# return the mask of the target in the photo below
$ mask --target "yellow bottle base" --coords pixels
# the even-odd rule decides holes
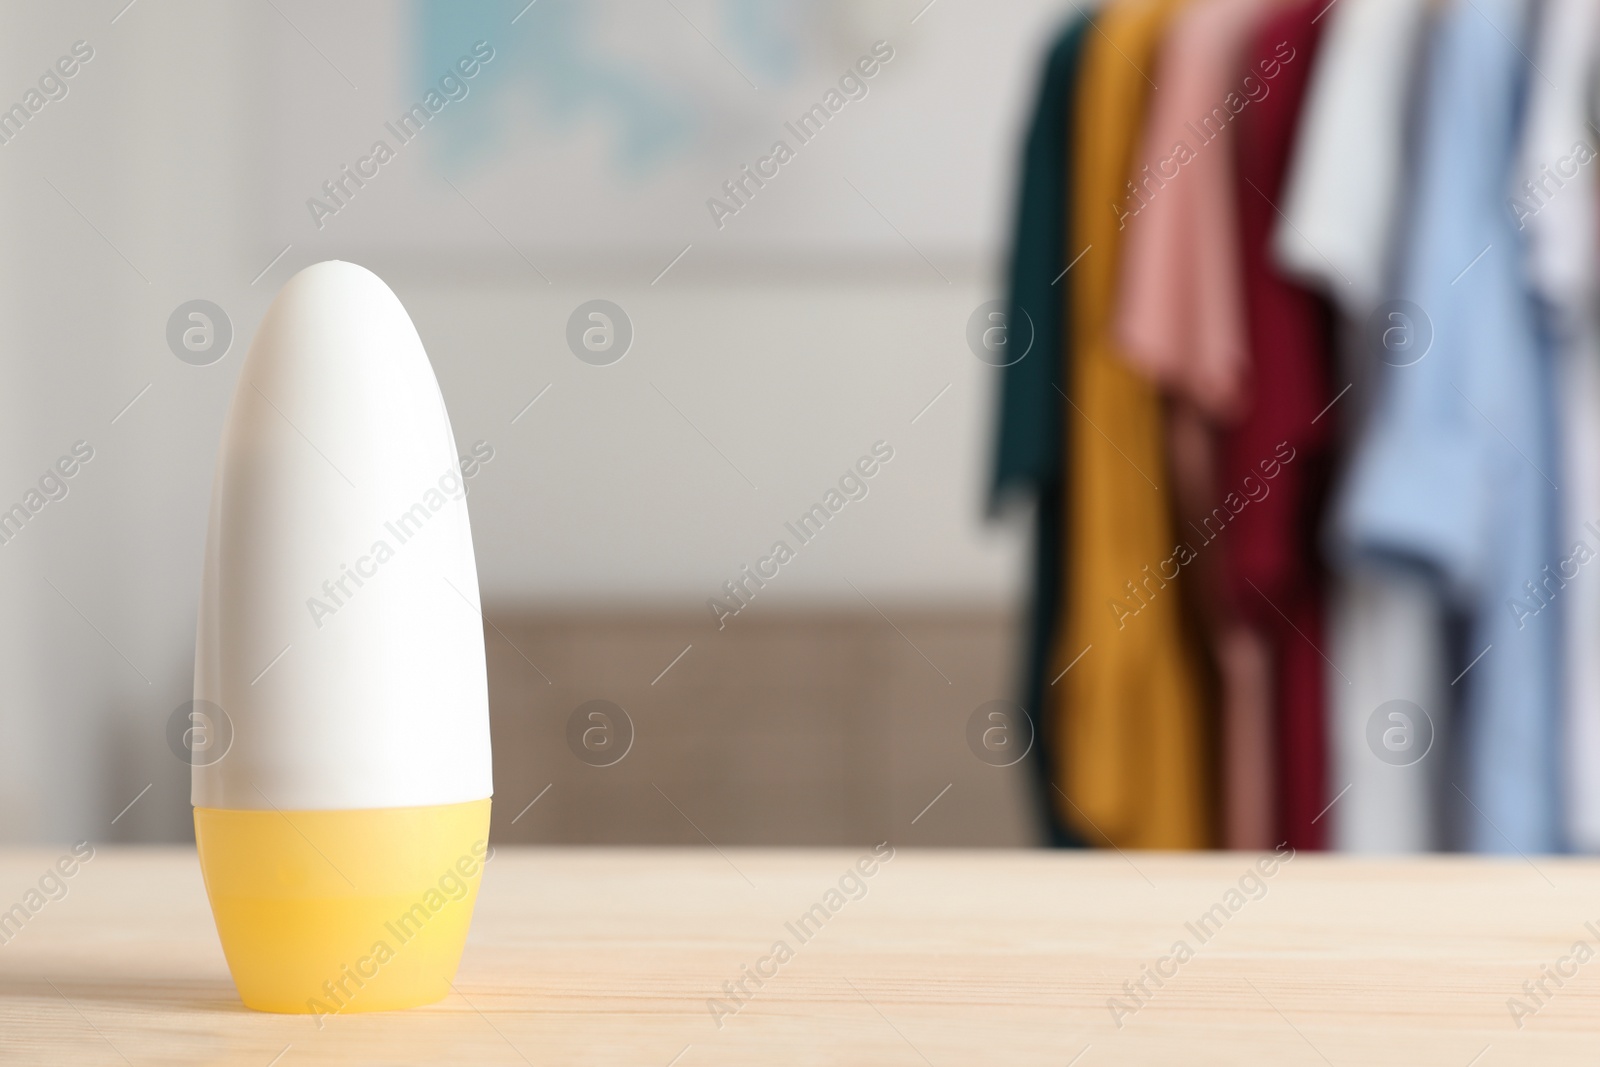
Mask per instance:
[[[266,1012],[325,1014],[401,1009],[435,1002],[447,996],[463,950],[487,852],[490,799],[450,805],[343,811],[276,811],[195,809],[196,838],[201,868],[224,953],[241,998],[247,1007]]]

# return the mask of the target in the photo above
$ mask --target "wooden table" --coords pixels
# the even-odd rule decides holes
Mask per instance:
[[[191,851],[101,848],[0,950],[0,1062],[23,1064],[384,1064],[875,1065],[1336,1064],[1470,1065],[1593,1063],[1600,1052],[1600,961],[1568,957],[1576,941],[1600,951],[1600,863],[1571,859],[1369,861],[1300,855],[1262,875],[1250,855],[1055,854],[1040,852],[920,852],[904,849],[874,868],[857,899],[828,893],[867,851],[500,849],[488,867],[470,942],[450,1000],[411,1012],[314,1018],[251,1013],[235,999]],[[0,851],[0,909],[23,897],[64,850]],[[717,1025],[707,1003],[754,966],[771,975]],[[1168,975],[1129,995],[1149,964]],[[788,926],[818,903],[824,913],[798,932]],[[1531,999],[1522,983],[1542,980],[1550,996]],[[1546,965],[1568,973],[1559,987],[1540,971]],[[794,953],[780,963],[770,952],[781,939]],[[1516,996],[1529,1011],[1515,1020],[1507,1001]],[[1181,961],[1169,952],[1181,940],[1194,954]]]

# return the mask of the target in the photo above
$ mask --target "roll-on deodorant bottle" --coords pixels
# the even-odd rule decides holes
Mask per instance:
[[[201,869],[228,965],[245,1005],[265,1011],[328,1014],[401,1008],[437,1001],[450,993],[486,860],[492,784],[483,629],[464,482],[444,401],[418,334],[396,295],[372,271],[332,260],[305,268],[288,281],[267,311],[239,373],[215,467],[198,620],[194,695],[215,731],[203,756],[192,754],[192,799]]]

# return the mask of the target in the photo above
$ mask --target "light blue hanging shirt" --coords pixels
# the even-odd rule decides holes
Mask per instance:
[[[1458,669],[1470,667],[1453,685],[1458,711],[1449,734],[1460,747],[1444,792],[1458,839],[1474,851],[1537,853],[1563,849],[1559,771],[1561,601],[1556,546],[1557,463],[1551,347],[1543,337],[1508,196],[1525,82],[1538,74],[1519,50],[1529,38],[1531,5],[1523,0],[1477,0],[1452,4],[1439,16],[1430,44],[1412,180],[1406,190],[1396,295],[1421,307],[1369,325],[1378,397],[1344,486],[1335,525],[1335,547],[1348,559],[1388,559],[1420,564],[1438,579],[1441,598],[1466,621]],[[1378,343],[1384,327],[1392,327],[1389,350]],[[1449,709],[1427,709],[1436,720]]]

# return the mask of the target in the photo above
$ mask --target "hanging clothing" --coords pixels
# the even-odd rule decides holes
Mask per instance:
[[[1068,551],[1061,624],[1049,671],[1062,709],[1056,754],[1064,773],[1057,799],[1060,814],[1092,842],[1144,848],[1204,848],[1212,837],[1203,667],[1194,635],[1186,624],[1169,501],[1161,401],[1156,389],[1126,366],[1112,331],[1121,236],[1117,216],[1146,102],[1156,45],[1183,0],[1115,0],[1098,17],[1084,47],[1074,134],[1072,232],[1088,251],[1067,278],[1071,285],[1072,386],[1064,430],[1070,492],[1065,509]]]
[[[1126,226],[1115,332],[1125,358],[1153,380],[1190,399],[1206,416],[1226,420],[1242,406],[1248,358],[1234,193],[1234,130],[1239,117],[1254,104],[1243,80],[1242,52],[1249,33],[1273,0],[1199,0],[1174,19],[1155,66],[1158,85],[1125,194],[1119,197],[1119,223]]]
[[[1427,22],[1429,0],[1339,0],[1320,15],[1327,28],[1311,78],[1283,197],[1278,201],[1284,218],[1274,237],[1276,258],[1290,272],[1323,285],[1358,321],[1389,296],[1391,233],[1402,206],[1401,185],[1405,178],[1407,105]]]
[[[1365,335],[1366,322],[1382,301],[1393,295],[1394,229],[1406,199],[1408,131],[1428,14],[1428,0],[1341,0],[1318,15],[1322,33],[1278,206],[1282,210],[1273,238],[1275,259],[1283,269],[1325,293],[1340,310],[1332,409],[1322,418],[1346,443],[1359,437],[1378,360]],[[1324,819],[1334,848],[1357,852],[1414,852],[1440,847],[1438,805],[1449,725],[1449,688],[1441,629],[1442,611],[1433,585],[1392,560],[1358,560],[1335,553],[1327,641],[1323,648],[1332,666],[1324,672],[1330,766]],[[1368,745],[1368,723],[1382,704],[1400,698],[1430,710],[1435,742],[1431,757],[1403,767],[1379,759]]]
[[[1267,850],[1283,839],[1272,838],[1277,789],[1273,747],[1272,652],[1266,633],[1244,621],[1232,596],[1226,558],[1220,546],[1242,508],[1249,506],[1240,491],[1221,485],[1220,437],[1215,427],[1192,400],[1179,394],[1168,399],[1165,425],[1177,538],[1187,553],[1182,571],[1185,590],[1215,667],[1217,690],[1218,761],[1223,848]]]
[[[1333,398],[1328,365],[1332,326],[1331,310],[1317,294],[1286,277],[1271,260],[1271,246],[1291,144],[1320,39],[1325,0],[1302,0],[1266,15],[1245,51],[1245,68],[1267,91],[1240,113],[1236,128],[1237,185],[1249,355],[1244,416],[1222,435],[1221,482],[1242,492],[1246,500],[1221,543],[1234,604],[1253,630],[1266,635],[1271,658],[1277,783],[1271,839],[1302,850],[1324,847],[1322,815],[1328,802],[1325,697],[1324,581],[1317,545],[1336,438],[1326,412]]]
[[[1055,723],[1053,702],[1047,703],[1046,670],[1060,605],[1063,509],[1062,410],[1069,382],[1066,360],[1069,287],[1060,283],[1070,261],[1067,209],[1071,199],[1070,157],[1079,60],[1088,26],[1086,17],[1074,16],[1058,36],[1048,54],[1024,148],[1013,241],[1006,326],[1012,341],[1029,344],[1026,353],[1002,370],[992,501],[996,509],[1009,494],[1025,495],[1035,502],[1034,583],[1030,607],[1023,692],[1026,711],[1034,723],[1034,742],[1029,754],[1050,838],[1057,846],[1082,844],[1057,814],[1051,782],[1057,778],[1053,762]]]
[[[1574,849],[1600,852],[1600,678],[1600,565],[1592,562],[1600,553],[1600,333],[1596,319],[1596,215],[1597,136],[1589,121],[1600,36],[1600,6],[1589,0],[1547,0],[1531,61],[1543,75],[1530,78],[1526,126],[1509,194],[1511,210],[1526,244],[1527,272],[1542,303],[1556,358],[1561,434],[1561,512],[1558,519],[1559,581],[1553,598],[1565,624],[1563,716],[1567,824]]]
[[[1220,543],[1246,500],[1221,478],[1215,426],[1235,420],[1244,409],[1249,358],[1235,193],[1235,129],[1271,86],[1243,66],[1243,54],[1253,28],[1275,0],[1199,0],[1175,18],[1162,46],[1154,80],[1163,88],[1155,94],[1119,219],[1126,229],[1115,329],[1126,360],[1172,394],[1167,427],[1178,531],[1197,556],[1184,575],[1204,622],[1220,684],[1223,844],[1235,849],[1269,849],[1274,845],[1275,771],[1270,640],[1238,610]]]
[[[1474,0],[1441,13],[1427,68],[1416,192],[1402,258],[1400,295],[1424,309],[1433,331],[1432,348],[1408,366],[1383,366],[1376,405],[1354,460],[1337,524],[1341,547],[1349,555],[1417,559],[1437,575],[1442,594],[1466,619],[1460,735],[1465,750],[1457,808],[1466,844],[1478,852],[1551,852],[1562,847],[1556,738],[1559,725],[1559,610],[1514,610],[1553,560],[1556,475],[1550,365],[1521,271],[1517,233],[1505,197],[1527,64],[1516,43],[1526,38],[1527,0]]]

